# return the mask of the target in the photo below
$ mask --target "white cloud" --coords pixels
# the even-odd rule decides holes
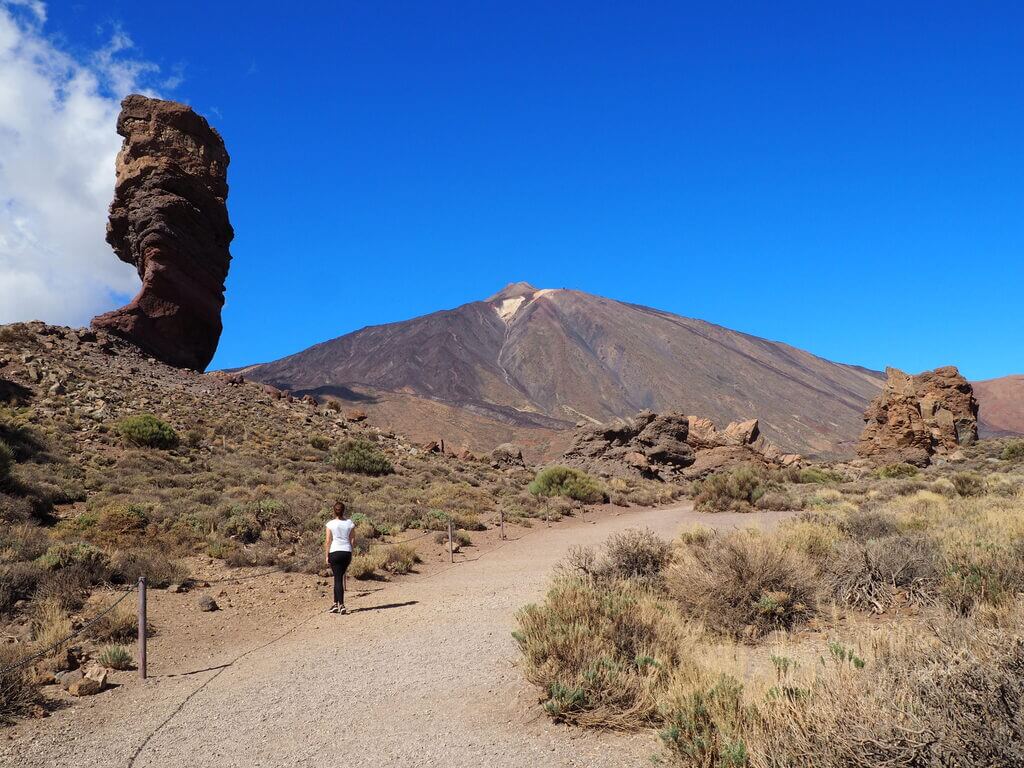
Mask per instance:
[[[155,64],[130,58],[132,40],[121,30],[115,28],[107,43],[85,58],[73,56],[57,47],[45,33],[46,6],[38,0],[0,1],[0,323],[36,319],[62,324],[83,325],[95,314],[118,306],[140,286],[135,268],[119,261],[105,241],[105,226],[114,183],[114,162],[121,140],[114,130],[121,97],[130,92],[149,92],[144,82],[159,72]]]

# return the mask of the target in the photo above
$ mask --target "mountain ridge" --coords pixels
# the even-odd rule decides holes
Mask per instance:
[[[787,344],[736,331],[706,321],[566,288],[542,289],[517,281],[487,298],[402,321],[366,327],[274,361],[236,369],[251,378],[300,394],[334,397],[364,409],[374,421],[378,411],[388,411],[385,425],[419,439],[444,439],[452,413],[436,422],[437,404],[474,414],[475,424],[462,430],[455,438],[474,450],[486,450],[496,438],[489,431],[513,437],[529,446],[563,445],[554,433],[573,427],[577,421],[605,421],[641,410],[681,410],[723,422],[758,416],[766,435],[786,448],[810,455],[848,455],[861,429],[863,409],[881,386],[882,374],[859,366],[836,363]]]

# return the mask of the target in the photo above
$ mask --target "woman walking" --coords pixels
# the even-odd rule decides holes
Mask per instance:
[[[355,525],[349,518],[344,502],[338,500],[333,505],[334,518],[326,523],[325,546],[325,560],[332,570],[334,580],[332,613],[346,614],[344,595],[344,584],[345,574],[351,562],[355,540],[354,531]]]

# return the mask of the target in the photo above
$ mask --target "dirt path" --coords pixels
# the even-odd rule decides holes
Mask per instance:
[[[0,746],[0,765],[27,768],[143,768],[147,766],[205,768],[284,766],[443,766],[450,768],[485,766],[641,766],[657,747],[649,733],[627,736],[586,733],[549,724],[539,713],[535,694],[516,668],[517,651],[510,635],[518,607],[541,598],[552,566],[575,544],[597,544],[615,531],[644,525],[670,537],[686,521],[721,527],[773,524],[781,516],[776,513],[701,515],[684,505],[658,510],[629,511],[591,523],[576,523],[548,530],[538,529],[472,560],[421,578],[412,577],[361,600],[356,611],[345,617],[321,613],[281,625],[279,631],[257,637],[243,637],[203,669],[180,675],[160,675],[95,698],[93,706],[65,708]],[[275,624],[274,612],[268,610],[267,625]]]

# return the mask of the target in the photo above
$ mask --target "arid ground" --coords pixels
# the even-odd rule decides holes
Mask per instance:
[[[165,631],[152,642],[151,679],[143,685],[126,672],[118,689],[57,711],[49,719],[23,722],[8,731],[0,755],[3,766],[83,768],[142,766],[405,766],[623,766],[645,764],[655,747],[648,734],[598,735],[551,724],[539,711],[535,693],[517,669],[517,651],[511,635],[515,613],[524,603],[541,598],[551,567],[574,546],[596,544],[614,532],[640,526],[670,537],[686,522],[722,527],[771,525],[782,513],[700,515],[685,504],[654,510],[618,510],[610,508],[548,528],[510,529],[508,541],[472,547],[455,567],[426,562],[420,573],[352,599],[353,613],[344,617],[324,613],[323,587],[309,576],[277,574],[212,591],[226,610],[200,614],[194,607],[196,595],[153,592],[152,617]]]

